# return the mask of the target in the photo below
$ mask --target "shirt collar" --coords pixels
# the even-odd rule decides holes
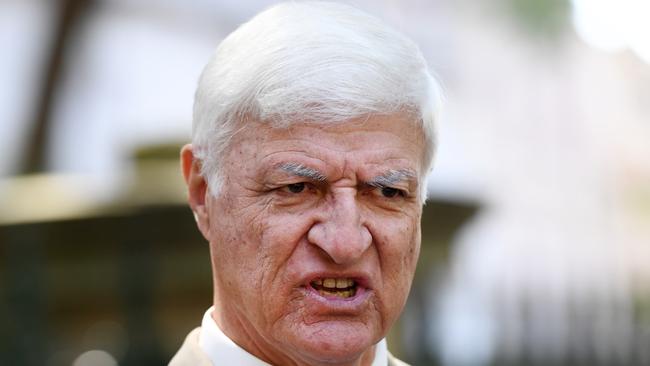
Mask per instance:
[[[271,365],[259,359],[246,351],[235,343],[223,333],[214,320],[211,315],[215,307],[211,307],[204,315],[202,322],[201,331],[199,335],[199,345],[214,365],[221,364],[229,365],[228,364],[244,366],[271,366]],[[387,366],[387,348],[385,339],[383,339],[375,346],[375,357],[371,366]]]

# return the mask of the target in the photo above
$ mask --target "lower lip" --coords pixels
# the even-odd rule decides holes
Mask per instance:
[[[324,307],[325,310],[344,312],[354,312],[359,311],[370,297],[371,291],[358,285],[355,294],[347,298],[338,297],[334,295],[330,296],[324,296],[311,286],[305,286],[304,288],[307,294],[307,301],[315,301],[315,305]]]

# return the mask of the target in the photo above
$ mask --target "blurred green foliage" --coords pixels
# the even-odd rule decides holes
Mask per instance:
[[[569,28],[570,20],[571,5],[569,0],[502,0],[514,16],[517,22],[524,28],[535,35],[551,38],[558,38]]]

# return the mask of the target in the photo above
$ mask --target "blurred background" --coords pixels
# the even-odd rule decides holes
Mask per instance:
[[[440,147],[423,220],[423,248],[416,279],[405,312],[388,338],[392,351],[413,365],[650,365],[650,20],[650,2],[643,0],[359,0],[351,3],[380,17],[415,40],[444,85],[447,100],[440,128]],[[178,149],[190,138],[192,98],[198,75],[217,43],[238,25],[275,1],[251,0],[0,0],[0,309],[0,365],[165,365],[212,302],[208,251],[184,202],[184,189],[178,166]]]

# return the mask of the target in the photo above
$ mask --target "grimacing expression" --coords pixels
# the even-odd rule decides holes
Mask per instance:
[[[357,360],[385,335],[400,313],[407,298],[419,253],[421,205],[420,187],[424,164],[424,138],[421,128],[410,118],[397,114],[386,116],[374,116],[337,124],[323,125],[300,123],[287,128],[273,128],[253,121],[236,134],[222,160],[224,181],[220,192],[212,197],[203,182],[204,201],[193,200],[190,182],[190,201],[198,215],[199,227],[210,244],[215,286],[215,318],[225,333],[247,349],[255,348],[269,359],[287,359],[299,363],[343,362]],[[185,164],[192,160],[189,145],[184,152]],[[194,161],[192,169],[199,171]]]

